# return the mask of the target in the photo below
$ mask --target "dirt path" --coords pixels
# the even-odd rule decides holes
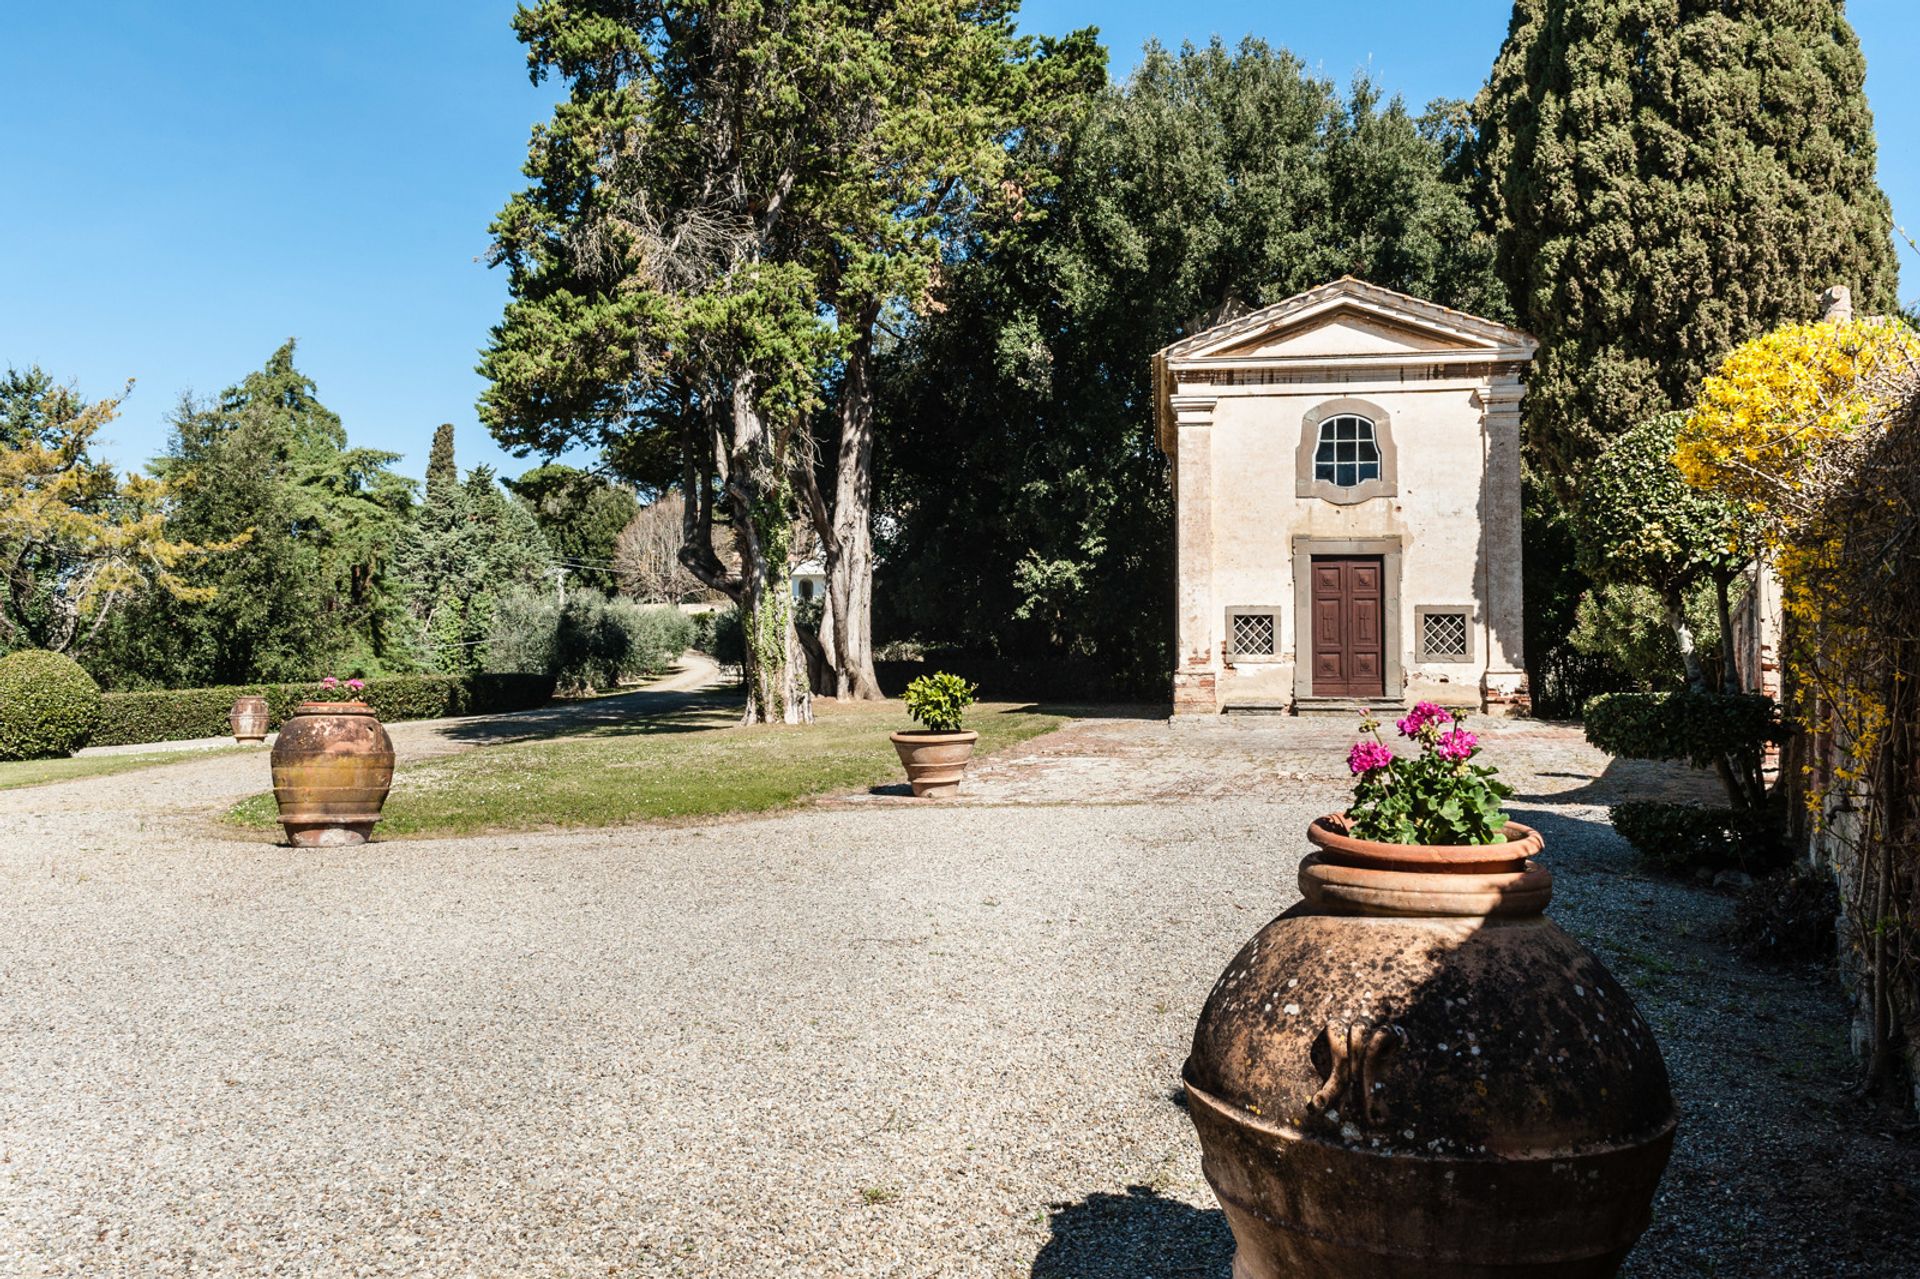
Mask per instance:
[[[1231,1246],[1174,1089],[1194,1017],[1219,967],[1264,920],[1291,904],[1304,824],[1341,803],[1347,724],[1288,720],[1185,725],[1099,718],[982,762],[963,801],[940,805],[858,794],[779,816],[698,826],[504,835],[303,852],[220,836],[206,816],[261,783],[248,755],[0,795],[0,1275],[521,1275],[1225,1278]],[[1846,1103],[1845,1019],[1837,992],[1819,973],[1761,974],[1734,961],[1723,937],[1731,899],[1637,874],[1600,806],[1630,794],[1687,792],[1701,783],[1685,773],[1606,761],[1565,727],[1499,723],[1488,743],[1521,790],[1514,811],[1547,833],[1559,920],[1607,957],[1660,1035],[1685,1115],[1674,1162],[1631,1275],[1887,1276],[1915,1272],[1920,1226],[1896,1194],[1920,1195],[1916,1143]],[[520,718],[491,730],[400,725],[410,757],[536,730]]]

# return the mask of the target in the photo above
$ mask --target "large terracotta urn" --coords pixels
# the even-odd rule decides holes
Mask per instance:
[[[302,702],[282,726],[271,755],[273,782],[280,819],[290,844],[301,847],[364,843],[369,838],[391,787],[395,756],[391,740],[372,708],[363,702]]]
[[[269,704],[264,696],[248,695],[237,698],[230,709],[229,722],[232,733],[237,742],[261,742],[265,740],[270,724]]]
[[[890,738],[908,775],[909,783],[914,795],[923,798],[941,798],[957,792],[978,738],[978,732],[970,730],[947,732],[914,730],[891,733]]]
[[[1613,1275],[1649,1222],[1650,1206],[1671,1149],[1677,1119],[1660,1050],[1627,993],[1594,956],[1543,914],[1553,885],[1537,831],[1509,823],[1504,845],[1456,847],[1377,844],[1350,838],[1341,816],[1313,822],[1308,836],[1317,847],[1298,872],[1304,901],[1267,925],[1235,956],[1206,1001],[1183,1074],[1190,1112],[1202,1145],[1204,1170],[1237,1239],[1234,1279],[1370,1279]]]

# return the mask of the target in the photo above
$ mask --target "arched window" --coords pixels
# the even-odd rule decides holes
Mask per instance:
[[[1391,413],[1384,407],[1366,400],[1344,397],[1321,402],[1303,414],[1295,457],[1297,498],[1315,498],[1338,505],[1350,505],[1397,495],[1397,452]]]
[[[1381,456],[1373,421],[1357,414],[1342,414],[1324,419],[1319,426],[1318,440],[1314,456],[1314,480],[1330,482],[1339,488],[1348,489],[1382,478]]]

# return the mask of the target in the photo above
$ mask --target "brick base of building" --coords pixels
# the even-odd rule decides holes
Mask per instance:
[[[1173,714],[1178,715],[1213,715],[1219,713],[1218,692],[1218,674],[1211,671],[1195,672],[1176,672],[1173,677]]]

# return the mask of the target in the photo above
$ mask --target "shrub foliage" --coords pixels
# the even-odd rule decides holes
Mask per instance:
[[[961,731],[966,710],[974,703],[977,688],[957,675],[942,671],[917,678],[906,688],[903,698],[907,710],[914,720],[930,731],[938,733],[952,733]]]
[[[75,661],[63,655],[43,650],[21,650],[0,659],[0,759],[11,760],[65,757],[86,742],[100,713],[102,697],[98,685]]]
[[[121,745],[220,736],[230,731],[227,716],[235,699],[244,695],[263,696],[268,702],[271,727],[278,727],[298,703],[313,697],[313,683],[224,686],[194,689],[106,694],[102,699],[100,721],[90,741],[95,745]],[[370,679],[362,697],[385,722],[531,709],[551,700],[555,681],[545,674],[491,674],[467,676],[415,675]]]
[[[1743,894],[1736,907],[1732,934],[1737,947],[1750,958],[1771,963],[1831,961],[1836,949],[1836,921],[1843,908],[1833,875],[1825,868],[1801,866],[1780,870],[1758,881]]]
[[[570,592],[564,603],[542,593],[522,592],[504,597],[498,609],[488,655],[489,669],[538,670],[554,675],[561,689],[572,692],[614,688],[623,679],[661,672],[692,644],[696,634],[693,622],[676,607],[644,607],[624,599],[609,599],[592,590]]]
[[[1789,733],[1772,698],[1759,694],[1729,694],[1690,691],[1654,694],[1612,693],[1590,699],[1584,712],[1586,740],[1610,754],[1632,758],[1685,762],[1697,768],[1715,768],[1733,807],[1757,811],[1768,807],[1768,794],[1760,769],[1766,745],[1785,741]]]
[[[1757,758],[1768,743],[1781,739],[1784,733],[1773,699],[1761,694],[1724,694],[1696,692],[1606,694],[1589,700],[1585,712],[1585,733],[1590,743],[1612,754],[1631,758],[1685,762],[1697,767],[1712,767],[1723,755],[1750,754]]]
[[[1633,847],[1644,864],[1657,871],[1676,875],[1697,870],[1737,869],[1750,872],[1780,866],[1787,856],[1777,822],[1770,814],[1749,810],[1661,802],[1633,801],[1613,806],[1608,812],[1615,830]]]

